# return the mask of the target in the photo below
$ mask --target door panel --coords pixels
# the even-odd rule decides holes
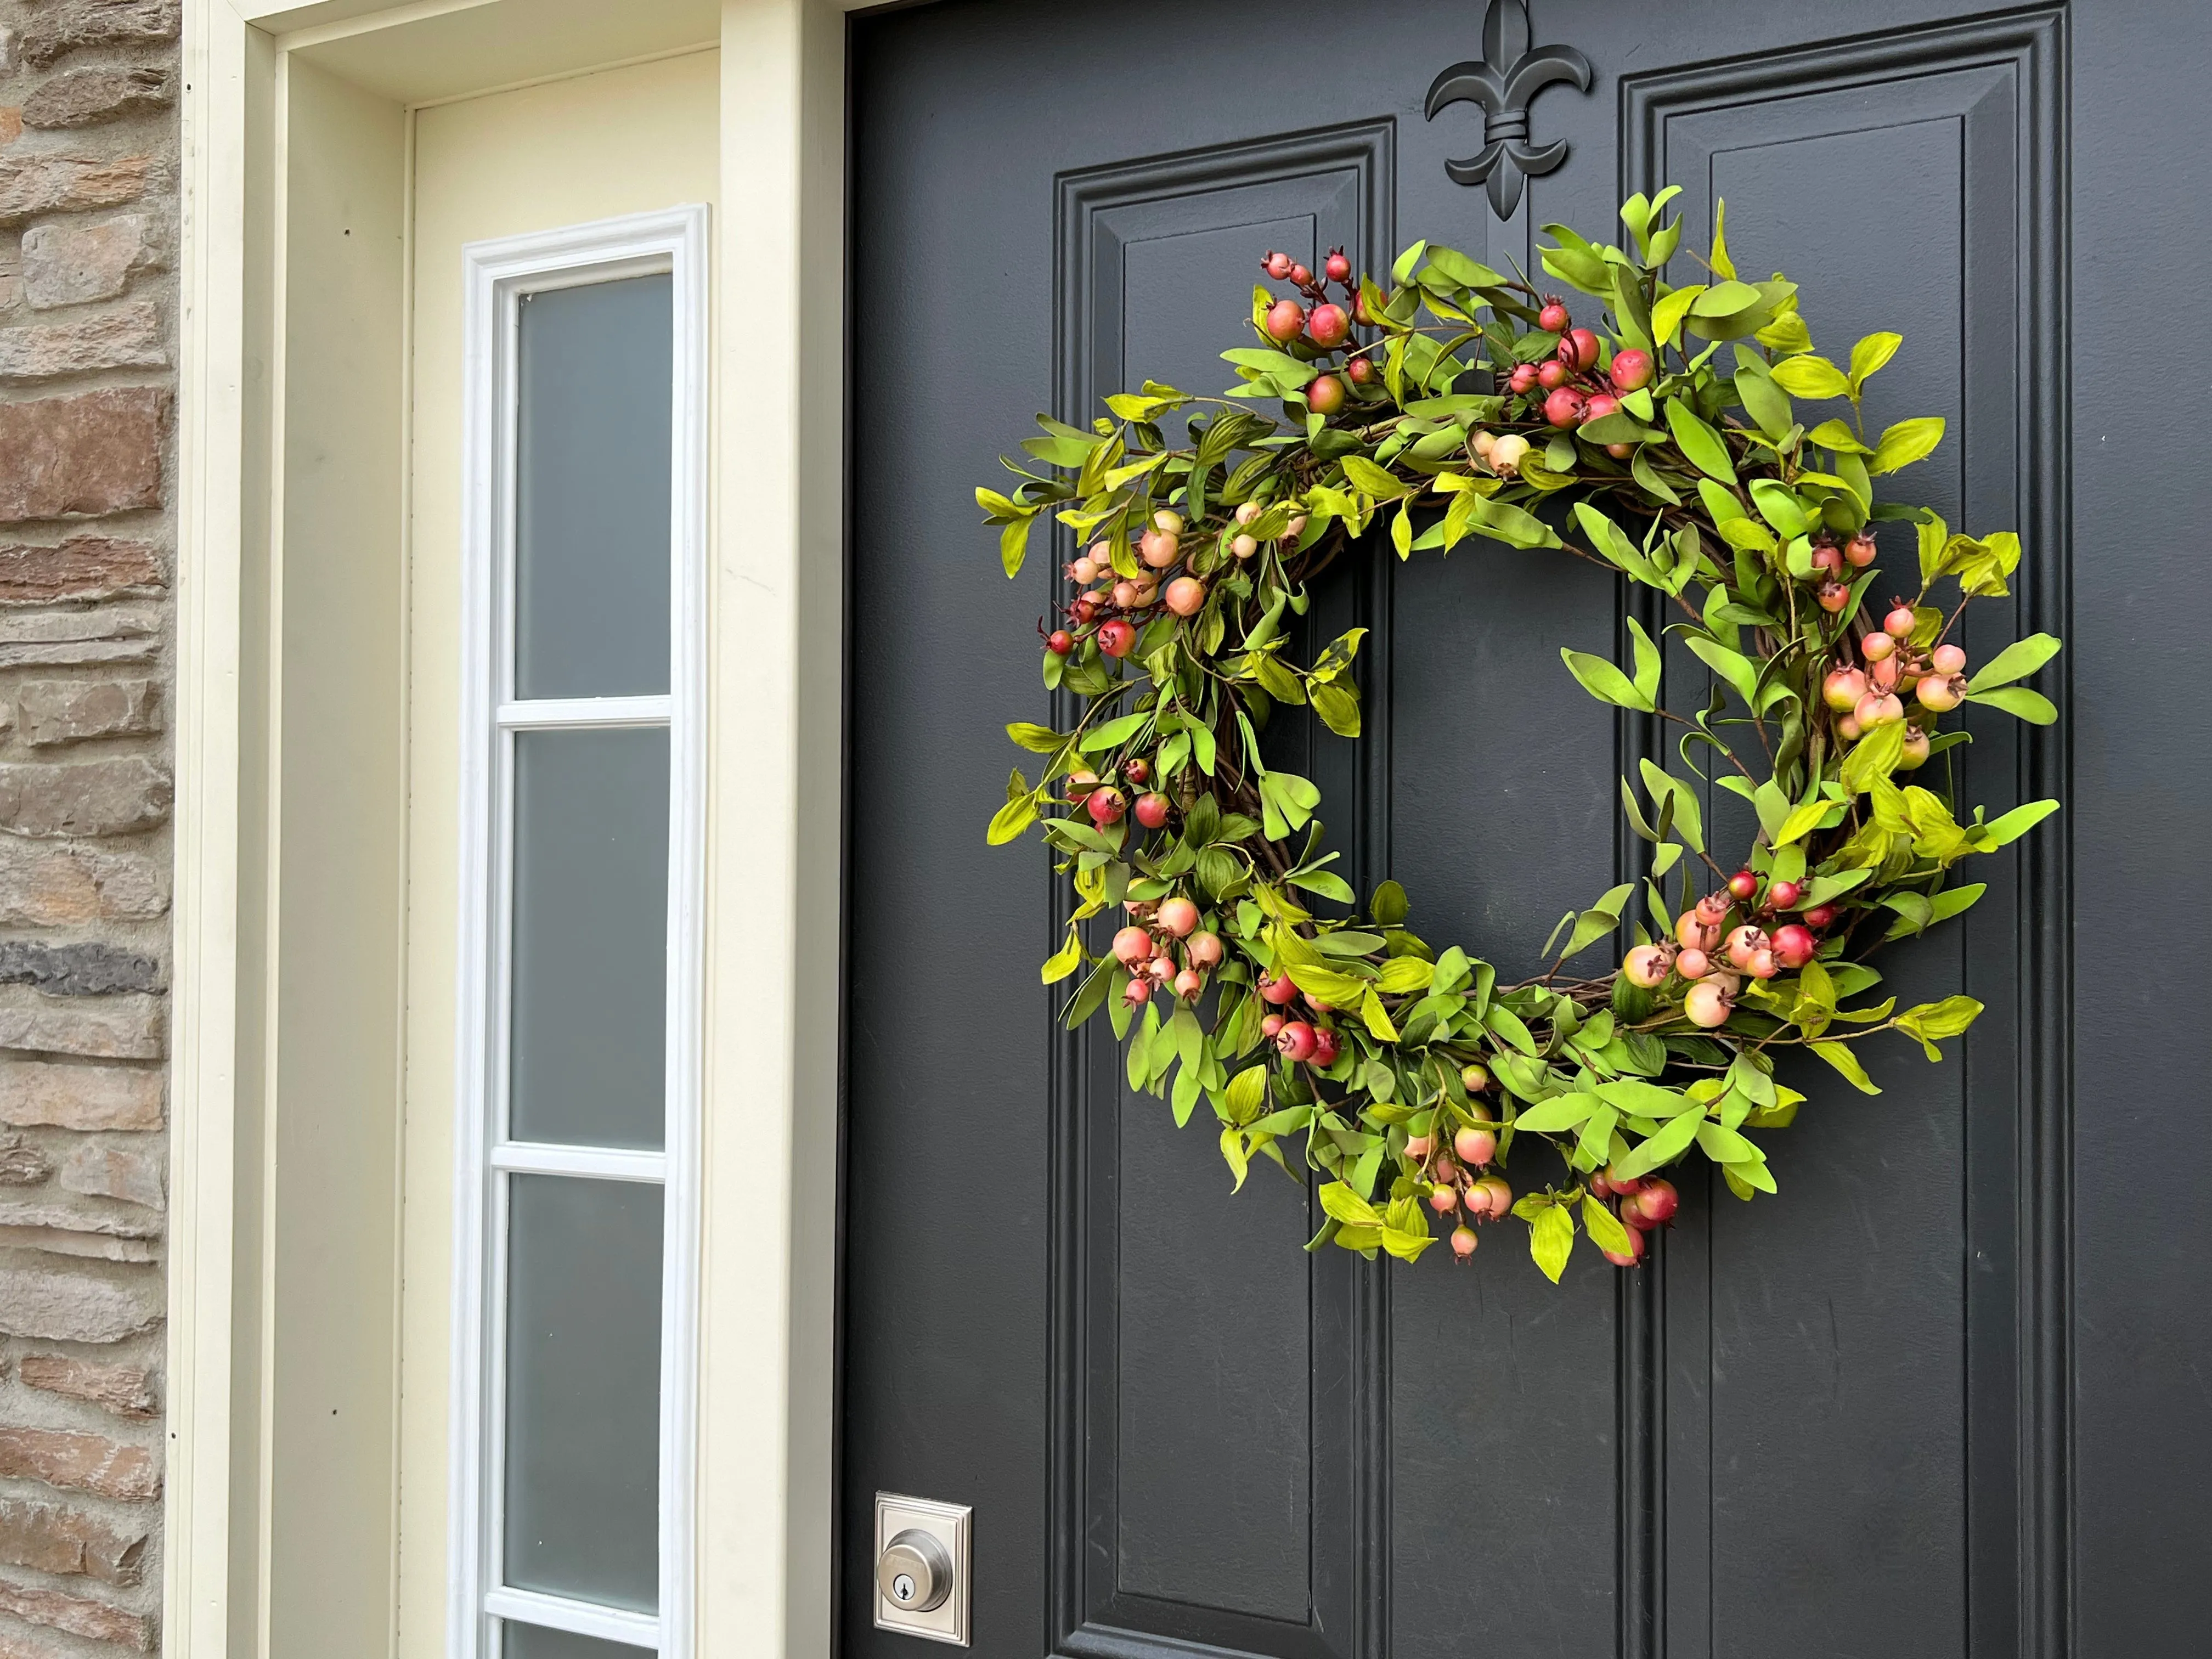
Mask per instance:
[[[1750,1206],[1698,1189],[1648,1267],[1621,1275],[1583,1251],[1554,1289],[1500,1229],[1468,1267],[1381,1266],[1297,1249],[1317,1219],[1298,1188],[1263,1167],[1233,1199],[1207,1132],[1128,1089],[1105,1028],[1060,1034],[1033,966],[1054,946],[1066,899],[1035,852],[987,848],[979,829],[1012,762],[1000,723],[1053,714],[1026,640],[1060,588],[1054,557],[1005,582],[969,498],[1037,410],[1087,422],[1102,394],[1152,376],[1202,392],[1224,385],[1262,248],[1310,257],[1341,241],[1368,267],[1419,235],[1528,269],[1544,222],[1605,233],[1625,192],[1680,183],[1688,246],[1705,246],[1719,198],[1741,268],[1790,272],[1824,349],[1892,326],[1907,343],[1869,396],[1870,429],[1905,413],[1944,415],[1950,440],[1900,485],[1959,526],[2019,528],[2028,550],[2002,634],[2069,630],[2067,317],[2087,301],[2063,252],[2084,75],[2108,90],[2158,8],[2039,7],[1976,18],[1943,0],[1881,0],[1845,10],[1545,0],[1532,34],[1588,53],[1596,83],[1538,95],[1530,138],[1570,148],[1504,221],[1444,167],[1480,147],[1480,111],[1420,108],[1436,71],[1483,52],[1480,15],[1431,0],[1387,0],[1297,22],[1246,0],[1085,8],[968,0],[860,19],[853,36],[855,430],[842,1642],[854,1654],[896,1650],[872,1625],[868,1509],[878,1489],[975,1504],[976,1647],[992,1654],[1461,1655],[2059,1654],[2075,1559],[2070,1409],[2071,841],[2046,834],[1977,869],[1990,890],[1967,921],[1885,963],[1901,996],[1966,990],[1989,1005],[1962,1055],[1933,1069],[1903,1043],[1882,1051],[1873,1100],[1821,1073],[1772,1154],[1783,1195]],[[1317,782],[1354,886],[1403,881],[1422,932],[1525,970],[1559,914],[1641,870],[1619,823],[1616,777],[1646,756],[1680,768],[1662,735],[1583,696],[1557,651],[1625,647],[1626,616],[1665,620],[1598,570],[1552,556],[1474,544],[1449,558],[1348,560],[1317,589],[1311,630],[1372,629],[1358,664],[1369,732],[1356,744],[1284,721],[1268,737]],[[1962,793],[1999,805],[2070,790],[2067,724],[2038,734],[2005,720],[1970,723]],[[2212,1592],[2165,1579],[2141,1631],[2181,1629]],[[1720,845],[1748,834],[1740,802],[1717,793]],[[949,327],[932,273],[957,273],[963,324]],[[2072,62],[2077,28],[2106,43],[2094,72]],[[2071,641],[2074,674],[2118,640]]]

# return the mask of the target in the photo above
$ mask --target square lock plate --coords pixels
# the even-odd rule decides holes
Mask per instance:
[[[875,1626],[964,1647],[970,1644],[971,1507],[878,1492],[875,1504],[874,1556],[878,1564],[901,1534],[921,1533],[934,1541],[949,1567],[949,1589],[941,1602],[927,1611],[902,1607],[878,1585],[875,1589]]]

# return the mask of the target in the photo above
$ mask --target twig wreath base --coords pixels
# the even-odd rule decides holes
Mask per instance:
[[[1632,1267],[1679,1202],[1666,1172],[1692,1156],[1712,1161],[1739,1199],[1777,1190],[1758,1133],[1789,1125],[1803,1097],[1775,1079],[1778,1054],[1806,1048],[1872,1094],[1856,1042],[1892,1030],[1920,1042],[1932,1061],[1981,1012],[1966,995],[1899,1010],[1868,960],[1881,945],[1956,917],[1983,894],[1954,868],[2025,835],[2058,803],[1961,815],[1949,752],[1969,737],[1941,719],[1970,702],[2045,724],[2057,710],[2024,682],[2060,649],[2045,634],[2018,640],[1973,672],[1954,637],[1967,603],[2004,594],[2021,554],[2014,534],[1956,535],[1929,508],[1876,500],[1875,485],[1937,447],[1941,418],[1907,418],[1869,438],[1860,401],[1901,337],[1869,334],[1839,364],[1816,354],[1792,283],[1738,278],[1718,206],[1705,280],[1673,287],[1663,274],[1681,239],[1670,189],[1622,206],[1632,252],[1549,225],[1543,270],[1602,307],[1601,329],[1576,327],[1565,302],[1448,248],[1416,243],[1378,283],[1333,252],[1317,272],[1271,252],[1252,305],[1254,343],[1224,353],[1241,382],[1216,398],[1148,381],[1084,431],[1041,416],[1009,493],[978,489],[1011,577],[1048,514],[1088,545],[1066,568],[1071,595],[1042,631],[1044,681],[1080,701],[1073,730],[1013,723],[1012,741],[1048,758],[1035,785],[1017,770],[988,833],[1002,844],[1037,826],[1074,885],[1074,919],[1043,980],[1076,982],[1064,1022],[1109,1018],[1133,1088],[1168,1097],[1179,1125],[1206,1103],[1237,1186],[1257,1157],[1323,1171],[1322,1244],[1415,1260],[1443,1234],[1467,1258],[1483,1224],[1518,1216],[1538,1266],[1556,1281],[1581,1230],[1613,1263]],[[1322,568],[1383,532],[1400,559],[1492,540],[1590,560],[1666,596],[1673,632],[1707,671],[1692,687],[1669,687],[1660,643],[1632,619],[1632,660],[1564,647],[1564,669],[1600,701],[1662,720],[1679,736],[1680,769],[1644,763],[1620,797],[1650,871],[1561,919],[1540,976],[1509,984],[1480,956],[1416,937],[1395,882],[1358,901],[1320,847],[1316,786],[1263,763],[1258,732],[1301,704],[1341,737],[1360,732],[1357,629],[1296,663],[1285,632]],[[1749,801],[1759,829],[1740,866],[1707,847],[1694,778]],[[1628,947],[1613,972],[1577,978],[1567,964],[1623,934]],[[1565,1168],[1534,1185],[1524,1155],[1547,1141]],[[1875,560],[1902,555],[1917,569],[1887,578]]]

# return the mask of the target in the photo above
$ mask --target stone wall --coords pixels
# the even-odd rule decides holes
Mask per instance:
[[[178,50],[179,0],[0,0],[0,1659],[142,1653],[158,1650],[166,1052],[171,773],[166,718],[171,685]]]

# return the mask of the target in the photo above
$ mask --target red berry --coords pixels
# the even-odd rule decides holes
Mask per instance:
[[[1204,982],[1202,975],[1194,969],[1186,969],[1176,975],[1174,988],[1177,996],[1186,1001],[1194,1000],[1202,994]]]
[[[1771,884],[1769,889],[1769,902],[1777,909],[1788,909],[1795,907],[1802,893],[1800,883],[1780,879]]]
[[[1305,397],[1309,408],[1315,412],[1326,416],[1334,413],[1343,405],[1347,394],[1344,381],[1334,374],[1325,374],[1319,376],[1305,388]]]
[[[1613,1174],[1609,1165],[1603,1174],[1613,1195],[1626,1196],[1640,1191],[1645,1184],[1648,1177],[1622,1177]]]
[[[1565,363],[1556,359],[1548,360],[1536,367],[1535,376],[1537,385],[1547,392],[1564,386],[1568,377],[1569,370]]]
[[[1350,332],[1350,318],[1343,308],[1332,303],[1316,307],[1308,320],[1307,331],[1316,343],[1325,348],[1332,348],[1342,343]]]
[[[1626,1253],[1618,1252],[1609,1248],[1601,1247],[1601,1253],[1607,1261],[1618,1267],[1634,1267],[1638,1263],[1644,1249],[1644,1237],[1641,1230],[1631,1226],[1627,1234],[1630,1248]]]
[[[1832,576],[1839,574],[1844,566],[1844,557],[1841,550],[1833,543],[1822,543],[1815,545],[1811,550],[1811,558],[1814,568]]]
[[[1276,1036],[1275,1042],[1279,1052],[1293,1061],[1305,1061],[1313,1058],[1318,1046],[1315,1027],[1304,1020],[1292,1020],[1285,1024]]]
[[[1286,298],[1277,301],[1267,310],[1263,325],[1265,332],[1279,343],[1286,343],[1297,338],[1305,327],[1305,308],[1297,301]]]
[[[1585,422],[1596,420],[1617,412],[1620,407],[1619,399],[1608,394],[1598,393],[1591,396],[1585,404],[1582,417]]]
[[[1277,281],[1287,280],[1291,273],[1293,264],[1290,255],[1271,250],[1264,258],[1263,267],[1267,275]]]
[[[1054,654],[1064,657],[1073,651],[1075,642],[1073,635],[1065,630],[1055,630],[1048,635],[1046,641],[1047,648]]]
[[[1209,969],[1218,965],[1224,958],[1224,948],[1219,936],[1210,931],[1200,931],[1189,936],[1186,943],[1186,953],[1192,964],[1202,969]]]
[[[1087,799],[1086,810],[1092,821],[1102,827],[1119,821],[1124,814],[1126,806],[1125,799],[1118,789],[1109,787],[1094,791]]]
[[[1329,280],[1340,283],[1346,282],[1352,274],[1352,266],[1348,258],[1340,248],[1330,252],[1324,262],[1324,271]]]
[[[1672,1220],[1679,1207],[1679,1194],[1671,1183],[1665,1180],[1654,1178],[1632,1201],[1647,1223],[1653,1225],[1663,1224]]]
[[[1863,568],[1871,563],[1879,550],[1873,537],[1865,531],[1861,531],[1851,538],[1845,550],[1845,556],[1853,568]]]
[[[1141,757],[1129,762],[1122,769],[1124,775],[1131,784],[1143,785],[1151,776],[1151,766],[1149,762]]]
[[[1261,1028],[1263,1037],[1271,1040],[1276,1036],[1285,1023],[1283,1016],[1271,1013],[1261,1020]]]
[[[1826,580],[1821,582],[1816,590],[1815,597],[1821,608],[1831,614],[1839,613],[1850,603],[1851,592],[1848,586],[1833,580]]]
[[[1185,576],[1177,578],[1168,584],[1164,596],[1166,607],[1176,616],[1187,617],[1195,615],[1204,606],[1207,590],[1204,582],[1194,577]]]
[[[1133,967],[1150,958],[1153,953],[1154,945],[1149,932],[1144,927],[1132,925],[1119,930],[1113,939],[1111,948],[1114,957],[1125,966]]]
[[[1742,868],[1730,878],[1727,884],[1729,893],[1736,901],[1747,902],[1757,894],[1759,881],[1755,873],[1748,868]]]
[[[1325,1070],[1334,1063],[1340,1052],[1340,1038],[1334,1029],[1324,1027],[1316,1030],[1316,1051],[1312,1063],[1318,1068]]]
[[[1148,830],[1158,830],[1166,823],[1170,815],[1170,803],[1166,796],[1156,791],[1139,795],[1134,805],[1133,814],[1139,823]]]
[[[1653,375],[1654,363],[1650,355],[1639,349],[1629,348],[1616,353],[1610,366],[1609,377],[1615,387],[1624,392],[1635,391],[1649,384]]]
[[[1571,346],[1573,367],[1586,371],[1595,367],[1598,358],[1600,348],[1597,336],[1586,327],[1571,330],[1561,345],[1562,356]]]
[[[1808,927],[1792,922],[1778,928],[1773,934],[1771,950],[1783,967],[1792,969],[1802,968],[1813,958],[1818,943]]]
[[[1147,978],[1139,977],[1132,979],[1123,990],[1122,996],[1125,1005],[1132,1006],[1141,1006],[1148,1001],[1152,994],[1152,981]]]
[[[1577,423],[1583,406],[1583,399],[1581,394],[1571,388],[1562,386],[1552,392],[1547,398],[1544,407],[1545,417],[1551,425],[1559,428],[1571,427]]]
[[[1856,668],[1839,668],[1831,672],[1823,681],[1823,699],[1830,708],[1839,713],[1849,712],[1867,692],[1869,684],[1864,672]]]
[[[1258,988],[1262,1000],[1273,1006],[1282,1006],[1292,1001],[1297,995],[1297,987],[1287,975],[1278,976],[1261,976]]]
[[[1538,384],[1540,371],[1536,365],[1523,363],[1516,366],[1508,377],[1508,387],[1513,393],[1525,394]]]
[[[1803,921],[1810,928],[1825,929],[1833,924],[1838,914],[1834,905],[1823,903],[1803,912]]]
[[[1732,930],[1728,936],[1725,949],[1729,961],[1738,969],[1747,969],[1753,954],[1768,947],[1769,941],[1764,930],[1753,924],[1743,924]]]
[[[1118,659],[1126,656],[1136,643],[1137,631],[1131,623],[1117,618],[1103,623],[1097,630],[1097,639],[1100,650],[1109,657]]]
[[[1563,333],[1567,328],[1571,319],[1567,307],[1559,299],[1548,299],[1539,312],[1539,327],[1548,333]]]
[[[1371,360],[1364,356],[1353,357],[1346,366],[1346,374],[1356,385],[1366,385],[1374,380],[1377,373]]]
[[[1312,279],[1312,273],[1310,268],[1302,264],[1293,264],[1290,275],[1290,280],[1302,288],[1310,285]]]

